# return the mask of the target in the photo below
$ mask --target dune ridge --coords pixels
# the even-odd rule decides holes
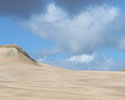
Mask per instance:
[[[125,100],[125,73],[119,72],[114,72],[94,71],[76,71],[60,68],[42,63],[35,62],[31,60],[28,54],[16,45],[5,45],[0,47],[0,100]]]

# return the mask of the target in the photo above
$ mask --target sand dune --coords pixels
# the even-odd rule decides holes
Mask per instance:
[[[0,48],[0,100],[125,100],[125,73],[123,72],[109,72],[89,71],[75,71],[64,69],[59,68],[47,65],[48,64],[37,63],[22,53],[20,52],[15,48],[9,48],[5,47],[7,48]]]

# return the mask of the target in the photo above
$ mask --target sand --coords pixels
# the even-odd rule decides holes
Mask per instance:
[[[46,64],[33,62],[32,60],[26,57],[26,56],[19,52],[14,48],[0,48],[0,100],[125,100],[125,73],[123,72],[113,72],[93,71],[76,71],[65,69],[59,68],[52,66],[50,66]]]

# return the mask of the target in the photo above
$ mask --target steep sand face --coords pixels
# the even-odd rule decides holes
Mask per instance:
[[[63,69],[47,65],[48,64],[43,64],[41,63],[37,64],[29,58],[24,55],[16,50],[15,48],[0,48],[0,100],[125,100],[125,73],[119,72],[109,72],[89,71],[75,71]]]
[[[6,63],[10,64],[9,63],[13,64],[18,63],[24,63],[31,64],[29,63],[33,64],[34,63],[35,65],[35,62],[31,59],[26,56],[22,53],[20,52],[15,48],[0,48],[0,63],[6,64],[4,63],[8,64]]]

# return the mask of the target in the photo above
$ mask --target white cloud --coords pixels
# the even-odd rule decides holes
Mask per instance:
[[[46,60],[44,58],[40,58],[36,60],[39,62],[42,62]]]
[[[108,71],[119,71],[125,68],[124,67],[123,65],[125,64],[125,61],[114,61],[112,58],[106,57],[101,56],[97,54],[92,54],[94,55],[87,55],[89,56],[85,59],[87,60],[83,60],[81,59],[82,55],[80,56],[75,56],[70,58],[73,58],[73,60],[69,58],[65,58],[64,60],[60,60],[56,61],[58,60],[53,61],[55,60],[51,60],[45,59],[47,60],[42,60],[42,62],[52,65],[61,67],[70,69],[81,70],[101,70],[105,71],[103,70]],[[84,59],[86,58],[84,57],[83,57]]]
[[[73,56],[73,57],[66,59],[71,62],[84,63],[89,63],[94,60],[94,55],[91,55],[84,54],[77,56]]]
[[[68,17],[68,13],[54,4],[53,3],[49,5],[48,4],[47,12],[39,15],[35,15],[28,21],[22,22],[23,26],[24,25],[34,33],[40,35],[42,38],[50,40],[55,42],[57,48],[61,49],[60,51],[73,54],[80,54],[85,53],[92,52],[98,48],[98,47],[110,45],[110,42],[114,42],[114,38],[112,41],[112,37],[113,33],[110,33],[106,32],[107,28],[107,26],[113,22],[119,14],[119,9],[116,7],[104,6],[100,6],[89,8],[83,11],[76,16],[72,18],[69,15]],[[110,40],[109,38],[110,36]]]

